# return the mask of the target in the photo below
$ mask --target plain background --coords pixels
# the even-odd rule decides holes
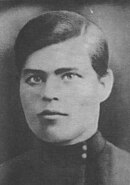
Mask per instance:
[[[13,157],[33,147],[38,141],[28,128],[24,116],[19,99],[19,87],[16,69],[14,63],[14,56],[13,47],[16,36],[23,25],[30,19],[48,10],[54,10],[63,9],[75,11],[87,16],[100,25],[108,38],[110,53],[110,67],[114,70],[115,81],[112,93],[109,99],[101,105],[101,114],[99,123],[99,127],[105,137],[110,141],[121,148],[130,152],[130,80],[130,2],[123,0],[111,1],[109,0],[103,1],[72,0],[65,1],[49,0],[25,1],[5,0],[0,2],[0,163]]]

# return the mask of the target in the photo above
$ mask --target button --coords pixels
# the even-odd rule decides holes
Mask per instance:
[[[87,145],[83,145],[82,148],[85,152],[87,149]]]
[[[87,154],[85,153],[83,153],[82,156],[83,159],[86,159],[87,158]]]

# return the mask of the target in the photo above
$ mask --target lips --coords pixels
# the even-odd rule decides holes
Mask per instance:
[[[67,116],[69,114],[59,112],[57,111],[44,110],[44,112],[43,110],[40,114],[39,112],[39,115],[44,116],[52,116],[56,115]]]

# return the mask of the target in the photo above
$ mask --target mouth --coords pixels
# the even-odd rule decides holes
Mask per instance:
[[[48,117],[48,118],[60,116],[68,116],[68,114],[59,112],[57,111],[45,110],[41,112],[42,113],[37,114],[46,118]]]

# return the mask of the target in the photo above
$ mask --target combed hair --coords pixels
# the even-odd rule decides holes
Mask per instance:
[[[15,62],[19,72],[21,72],[21,71],[25,64],[28,56],[34,52],[40,49],[44,48],[53,44],[59,43],[72,38],[80,36],[82,33],[83,28],[85,28],[85,32],[86,32],[88,27],[92,24],[95,24],[89,20],[79,14],[73,12],[65,11],[49,11],[29,21],[21,30],[16,40],[14,48],[15,52]],[[108,66],[108,47],[107,43],[104,39],[99,45],[98,48],[98,52],[94,51],[96,52],[91,57],[92,61],[92,65],[94,69],[100,77],[106,73]]]

